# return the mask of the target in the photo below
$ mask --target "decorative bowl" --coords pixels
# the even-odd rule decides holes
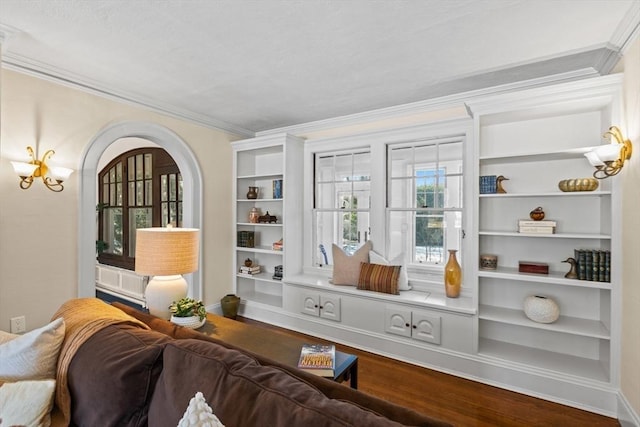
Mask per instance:
[[[574,179],[567,179],[559,181],[558,186],[561,191],[565,192],[588,191],[593,191],[597,189],[599,185],[598,179],[593,178],[578,178]]]
[[[533,321],[540,323],[553,323],[559,318],[560,312],[558,304],[552,299],[544,296],[536,295],[531,295],[526,297],[524,303],[524,311],[526,316]]]
[[[200,320],[199,316],[177,317],[172,315],[170,321],[174,324],[192,329],[197,329],[203,326],[206,321],[206,317]]]

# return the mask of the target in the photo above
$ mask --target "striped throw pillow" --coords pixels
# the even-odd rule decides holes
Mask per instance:
[[[373,264],[361,262],[361,265],[357,289],[363,290],[367,290],[384,293],[393,294],[399,294],[398,282],[401,266],[392,266],[377,264]]]

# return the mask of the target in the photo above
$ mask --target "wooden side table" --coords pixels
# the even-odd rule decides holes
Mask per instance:
[[[198,331],[234,345],[240,348],[271,359],[286,365],[297,367],[302,345],[310,341],[287,335],[278,331],[262,328],[237,321],[213,314],[208,313],[206,323]],[[357,390],[358,374],[358,358],[354,355],[336,351],[336,368],[333,380],[338,382],[349,381],[351,387]]]

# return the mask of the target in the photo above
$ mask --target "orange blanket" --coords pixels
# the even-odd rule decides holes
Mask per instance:
[[[52,427],[69,426],[71,405],[67,379],[67,374],[70,363],[79,347],[95,333],[107,326],[122,323],[133,324],[145,329],[150,329],[146,324],[126,314],[122,311],[96,298],[82,298],[71,300],[63,304],[51,319],[53,320],[59,317],[63,317],[65,322],[65,336],[57,364],[55,404],[52,414]]]

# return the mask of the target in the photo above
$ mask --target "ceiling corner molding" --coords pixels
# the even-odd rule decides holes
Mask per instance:
[[[352,114],[333,118],[257,132],[255,136],[265,136],[274,134],[285,133],[296,135],[303,135],[337,128],[353,126],[385,120],[400,118],[409,115],[432,112],[438,110],[457,107],[466,108],[465,103],[470,100],[486,96],[512,92],[532,88],[546,86],[553,84],[585,79],[600,76],[600,72],[591,66],[581,69],[558,74],[478,89],[401,105]]]
[[[98,83],[89,81],[71,73],[15,54],[5,53],[2,57],[2,66],[7,69],[57,84],[68,87],[115,101],[141,108],[206,127],[231,133],[246,138],[255,136],[255,132],[227,122],[187,110],[164,104],[156,100],[144,99],[141,95],[130,93],[119,93],[107,87],[102,86]]]
[[[612,37],[610,42],[621,55],[624,55],[636,39],[637,40],[640,36],[640,1],[635,1],[626,14],[623,20],[617,28]]]

